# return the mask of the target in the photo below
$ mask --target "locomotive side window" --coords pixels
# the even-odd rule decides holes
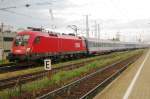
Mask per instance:
[[[35,44],[39,44],[40,42],[40,37],[36,37],[34,42]]]

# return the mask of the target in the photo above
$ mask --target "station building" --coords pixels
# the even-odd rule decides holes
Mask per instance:
[[[0,61],[3,57],[3,59],[6,59],[6,57],[11,50],[12,42],[15,36],[16,36],[16,32],[12,31],[10,27],[11,26],[4,25],[2,26],[0,26],[0,59],[1,57]]]

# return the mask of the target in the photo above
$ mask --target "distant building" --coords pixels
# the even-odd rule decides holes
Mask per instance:
[[[12,42],[15,36],[16,36],[16,32],[13,32],[12,29],[11,31],[9,27],[11,26],[2,25],[4,26],[0,26],[0,48],[2,49],[3,53],[4,54],[0,54],[4,56],[1,56],[5,59],[8,54],[11,50]]]

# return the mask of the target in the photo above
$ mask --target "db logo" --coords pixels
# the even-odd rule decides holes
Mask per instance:
[[[78,48],[80,48],[80,43],[75,43],[75,47]]]
[[[44,62],[44,69],[47,70],[51,70],[51,60],[49,59],[45,59]]]

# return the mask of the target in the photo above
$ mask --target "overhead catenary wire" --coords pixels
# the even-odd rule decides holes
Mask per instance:
[[[1,10],[7,12],[18,15],[25,16],[27,17],[34,18],[34,17],[21,13],[19,13],[14,11],[8,10],[4,9],[6,10]]]
[[[23,13],[18,12],[10,10],[11,9],[15,9],[23,7],[26,7],[27,8],[31,6],[38,5],[38,6],[41,5],[51,5],[51,3],[49,2],[38,2],[40,3],[28,4],[16,6],[13,6],[0,8],[0,11],[11,13],[17,15],[23,16],[36,19],[40,20],[38,19],[43,20],[42,18],[32,17],[34,16],[27,15]]]
[[[25,14],[17,12],[10,10],[5,10],[7,9],[3,10],[2,11],[10,13],[17,15],[26,17],[38,20],[44,20],[44,19],[32,16]]]
[[[3,10],[17,8],[26,7],[27,8],[33,6],[37,6],[42,5],[40,6],[45,5],[51,5],[53,3],[47,2],[41,2],[32,4],[28,3],[23,5],[15,6],[6,7],[0,8],[0,10]]]

